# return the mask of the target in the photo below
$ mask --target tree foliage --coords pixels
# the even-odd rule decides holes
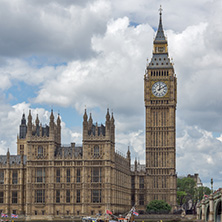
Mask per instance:
[[[206,187],[197,187],[195,191],[195,201],[198,202],[198,201],[203,199],[204,197],[204,195],[210,195],[211,193],[211,192],[210,188]]]
[[[147,212],[150,213],[169,213],[171,210],[171,206],[169,204],[162,200],[152,200],[147,206]]]
[[[182,205],[185,203],[187,194],[185,191],[177,191],[177,204],[181,206]]]
[[[177,203],[180,207],[181,206],[188,201],[186,200],[188,199],[193,199],[193,198],[195,194],[195,188],[196,184],[193,178],[184,177],[182,178],[177,178]]]
[[[193,178],[185,177],[181,178],[178,178],[177,181],[177,191],[184,191],[189,195],[193,196],[195,191],[194,190],[196,189],[194,189],[196,185],[196,184]]]
[[[208,195],[212,192],[211,191],[208,187],[201,186],[203,187],[198,187],[197,188],[196,183],[193,178],[186,177],[182,178],[177,178],[177,203],[180,207],[181,206],[186,203],[187,203],[188,200],[192,200],[192,201],[195,206],[198,201],[203,199],[204,195]]]

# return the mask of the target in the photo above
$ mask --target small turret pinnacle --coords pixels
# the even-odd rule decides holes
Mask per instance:
[[[134,165],[135,167],[135,171],[137,171],[137,159],[135,158]]]
[[[88,118],[86,110],[86,108],[83,116],[83,120],[86,122]]]
[[[93,120],[92,119],[92,114],[90,113],[89,122],[91,125]]]
[[[26,125],[25,113],[24,112],[22,116],[21,123],[22,125]]]
[[[131,153],[130,152],[130,147],[128,146],[127,156],[130,158]]]
[[[53,110],[51,110],[50,121],[50,122],[54,122],[54,119]]]
[[[9,149],[8,147],[7,156],[7,160],[9,163],[10,155]]]
[[[39,120],[38,115],[37,113],[35,124],[36,122],[36,126],[40,125],[39,124]]]
[[[108,107],[106,117],[106,121],[109,121],[110,119],[109,109]]]
[[[32,127],[32,119],[31,110],[29,110],[28,121],[28,126],[30,130]]]
[[[114,116],[112,111],[111,122],[114,123]]]
[[[60,115],[58,113],[57,121],[57,125],[60,125],[61,123]]]

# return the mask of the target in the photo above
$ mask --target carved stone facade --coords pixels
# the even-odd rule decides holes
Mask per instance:
[[[176,96],[177,91],[176,78],[173,66],[168,57],[167,42],[163,33],[161,13],[160,14],[160,23],[154,43],[153,57],[147,68],[144,78],[144,92],[146,115],[146,164],[142,165],[136,161],[131,167],[131,156],[128,148],[125,158],[115,150],[115,126],[113,114],[107,110],[105,125],[94,124],[91,113],[88,117],[86,110],[83,116],[83,142],[80,147],[73,143],[69,146],[61,146],[61,127],[60,116],[55,122],[53,112],[51,112],[49,125],[42,126],[37,116],[33,124],[31,111],[28,116],[28,123],[23,113],[17,143],[17,155],[10,155],[9,150],[6,156],[0,156],[0,211],[9,214],[13,213],[26,216],[26,220],[39,219],[49,219],[88,215],[95,215],[99,213],[104,213],[107,208],[115,214],[127,212],[135,204],[139,213],[143,213],[148,203],[154,199],[163,199],[174,207],[176,203],[176,181],[175,158],[175,126]]]
[[[177,88],[177,80],[173,65],[169,59],[167,42],[162,25],[162,13],[160,8],[160,18],[159,25],[156,36],[153,43],[153,55],[149,64],[147,65],[147,69],[144,78],[144,95],[146,114],[146,192],[147,190],[146,202],[150,202],[152,200],[164,200],[173,206],[176,206],[176,178],[177,180],[176,171],[176,120]]]
[[[32,122],[32,117],[30,112],[28,118],[28,124],[26,125],[25,114],[22,118],[19,135],[17,141],[17,156],[10,156],[9,152],[4,156],[0,157],[0,163],[1,167],[0,172],[1,179],[0,184],[0,210],[5,213],[9,214],[13,213],[26,215],[26,219],[50,219],[58,217],[66,217],[88,215],[95,215],[99,213],[104,213],[107,208],[115,213],[126,212],[131,206],[131,189],[130,152],[128,152],[126,158],[115,152],[115,130],[114,117],[107,112],[105,125],[93,124],[92,116],[88,117],[86,111],[83,117],[83,142],[82,146],[77,146],[73,143],[68,147],[61,146],[61,132],[60,119],[59,115],[55,124],[53,112],[51,113],[49,126],[42,127],[37,116],[34,125]],[[1,200],[1,193],[3,196]]]

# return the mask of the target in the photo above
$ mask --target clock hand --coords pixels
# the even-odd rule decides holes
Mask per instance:
[[[160,90],[164,88],[165,88],[165,86],[161,86],[163,87],[159,88]]]

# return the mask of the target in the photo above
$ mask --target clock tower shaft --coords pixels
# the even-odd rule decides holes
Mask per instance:
[[[160,9],[160,15],[159,26],[153,44],[153,53],[151,61],[147,66],[146,72],[144,78],[144,95],[146,115],[146,166],[147,194],[146,199],[147,203],[153,200],[164,200],[172,206],[176,206],[176,181],[177,177],[176,172],[176,121],[177,87],[177,81],[173,65],[169,59],[167,39],[164,34],[162,23],[162,9]]]

